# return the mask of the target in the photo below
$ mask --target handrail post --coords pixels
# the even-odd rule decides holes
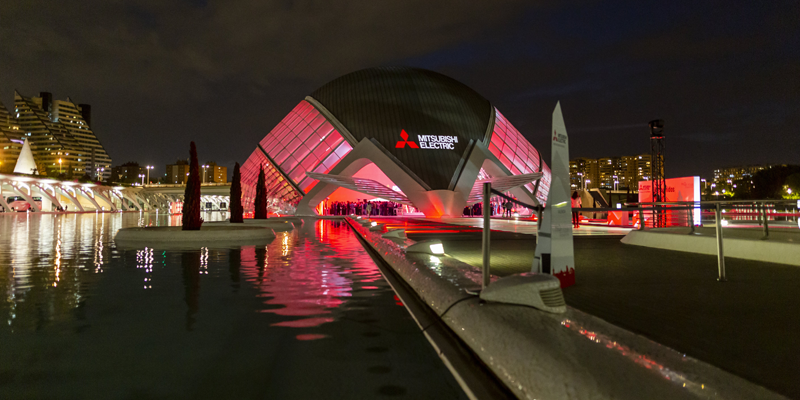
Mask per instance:
[[[769,229],[768,222],[767,207],[766,203],[762,203],[763,230],[764,234],[764,235],[761,240],[765,240],[769,238]]]
[[[754,205],[754,209],[756,213],[756,218],[759,225],[761,225],[763,224],[762,217],[762,213],[760,209],[759,204],[756,202]]]
[[[727,281],[725,271],[725,266],[723,246],[723,232],[722,227],[721,204],[717,202],[715,211],[716,219],[716,228],[717,246],[718,266],[719,276],[718,281],[723,282]]]
[[[491,225],[490,211],[491,183],[486,181],[483,185],[483,221],[482,244],[482,289],[485,289],[490,284],[490,223]]]
[[[640,225],[639,226],[639,230],[643,231],[644,229],[644,224],[645,222],[643,209],[640,204],[639,209],[639,221]]]

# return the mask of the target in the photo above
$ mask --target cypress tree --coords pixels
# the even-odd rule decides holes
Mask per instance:
[[[203,221],[200,217],[200,203],[201,193],[199,168],[195,143],[192,141],[190,144],[190,171],[184,195],[184,201],[182,219],[182,230],[200,230]]]
[[[254,213],[254,219],[267,219],[267,203],[265,183],[265,176],[263,166],[260,169],[258,177],[256,191],[254,204],[255,208]]]
[[[243,208],[241,200],[242,193],[241,186],[240,164],[237,162],[234,167],[232,183],[230,193],[230,223],[243,223]]]

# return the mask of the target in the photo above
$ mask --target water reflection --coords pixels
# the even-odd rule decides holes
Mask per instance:
[[[191,331],[195,321],[195,315],[199,309],[200,277],[202,253],[198,252],[183,252],[181,255],[181,261],[184,290],[184,299],[187,306],[186,317],[186,329]]]
[[[195,398],[213,395],[218,398],[285,398],[296,392],[295,398],[322,398],[348,379],[358,383],[347,387],[355,398],[373,398],[380,382],[370,382],[369,365],[396,363],[394,372],[405,371],[399,381],[422,381],[417,398],[436,387],[450,399],[458,388],[401,305],[392,298],[392,291],[349,227],[341,221],[308,221],[294,230],[280,233],[271,244],[218,250],[199,247],[196,251],[156,251],[151,248],[117,250],[112,239],[119,228],[172,223],[170,216],[140,213],[32,215],[22,214],[0,215],[0,322],[0,392],[11,390],[16,398],[83,398],[88,390],[119,393],[122,398]],[[309,376],[336,376],[312,385],[297,384]],[[340,360],[349,357],[349,369],[339,371]],[[279,387],[276,397],[262,390]],[[169,371],[169,380],[152,371]],[[275,371],[266,383],[264,371]],[[386,349],[381,353],[370,352],[375,348]],[[412,341],[415,351],[406,351]]]
[[[320,220],[313,224],[305,224],[292,231],[280,233],[276,241],[265,247],[242,247],[241,256],[242,274],[248,282],[252,282],[265,298],[262,312],[299,318],[274,323],[273,326],[304,328],[317,326],[335,320],[329,314],[353,294],[355,279],[359,284],[372,282],[381,278],[378,269],[364,252],[363,248],[344,222],[338,221]]]

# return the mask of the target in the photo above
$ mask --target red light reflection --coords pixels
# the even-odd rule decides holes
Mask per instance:
[[[343,305],[346,299],[352,296],[354,283],[369,283],[382,279],[379,271],[347,225],[338,221],[320,220],[313,224],[307,224],[293,231],[280,233],[270,245],[257,247],[249,246],[241,248],[241,275],[262,293],[259,297],[265,297],[265,307],[261,312],[285,316],[304,317],[300,319],[279,322],[271,325],[284,327],[305,328],[318,326],[336,320],[335,310]]]

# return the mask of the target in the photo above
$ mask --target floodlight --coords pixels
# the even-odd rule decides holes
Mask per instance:
[[[429,240],[418,242],[406,248],[406,253],[423,253],[431,255],[441,255],[445,253],[441,240],[433,239],[434,240]]]

